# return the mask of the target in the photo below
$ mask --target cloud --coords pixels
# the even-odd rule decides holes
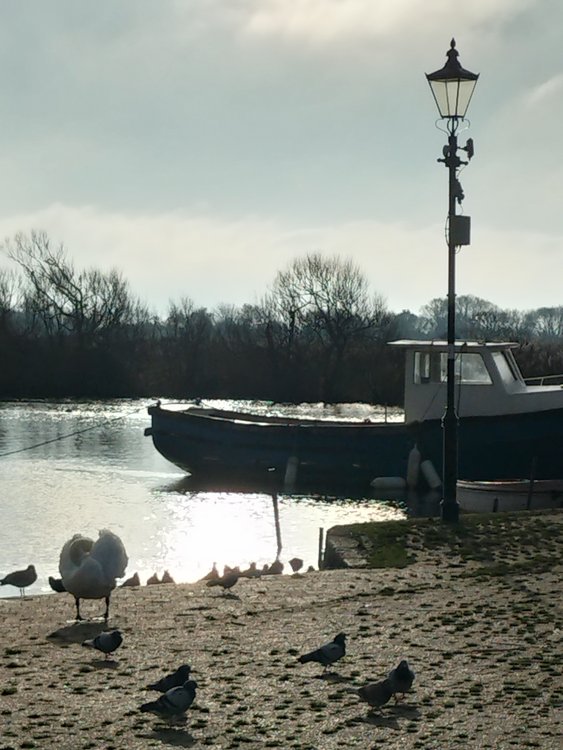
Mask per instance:
[[[55,244],[62,242],[77,267],[118,268],[130,284],[133,292],[162,314],[170,301],[188,295],[198,305],[213,308],[221,304],[257,303],[278,272],[295,258],[314,251],[351,258],[367,276],[371,288],[384,296],[391,310],[409,309],[414,312],[434,297],[445,297],[447,285],[447,251],[442,227],[368,221],[350,221],[319,226],[294,226],[262,216],[247,216],[236,221],[198,211],[149,214],[104,212],[92,206],[77,208],[56,203],[45,210],[0,219],[0,237],[9,237],[19,231],[45,230]],[[463,248],[457,259],[457,293],[480,296],[502,307],[524,309],[561,304],[559,270],[563,265],[563,237],[505,231],[476,227],[471,247]],[[0,267],[9,264],[0,254]]]
[[[473,0],[469,3],[453,3],[449,0],[428,0],[422,4],[419,0],[317,0],[298,0],[291,2],[284,0],[250,0],[240,5],[246,16],[245,29],[249,34],[307,39],[323,43],[332,43],[337,39],[393,37],[393,43],[397,42],[396,34],[405,34],[409,29],[423,34],[433,29],[449,29],[454,21],[455,27],[468,33],[487,24],[502,23],[509,17],[533,5],[538,0]],[[402,36],[405,49],[416,43],[416,36],[410,38]]]

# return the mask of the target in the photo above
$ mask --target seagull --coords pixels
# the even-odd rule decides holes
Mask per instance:
[[[397,695],[398,693],[402,694],[401,700],[405,699],[405,693],[409,691],[415,679],[415,674],[406,660],[402,660],[396,668],[389,672],[388,676],[396,702],[398,700]]]
[[[60,555],[59,568],[64,588],[75,597],[76,611],[76,620],[82,620],[80,613],[80,599],[105,599],[106,607],[104,618],[106,622],[109,616],[110,594],[116,586],[116,579],[124,576],[128,559],[123,543],[119,537],[107,529],[102,529],[96,542],[80,534],[76,534],[64,544]]]
[[[161,583],[160,579],[158,577],[157,573],[155,572],[152,576],[147,579],[146,585],[153,585]]]
[[[17,570],[7,574],[4,578],[0,580],[0,585],[11,585],[20,589],[20,597],[25,597],[24,588],[34,583],[38,579],[34,565],[30,565],[24,570]]]
[[[239,574],[238,571],[232,570],[231,571],[218,578],[211,579],[207,580],[206,584],[208,587],[217,586],[221,586],[224,591],[233,587],[237,582],[239,578]]]
[[[58,593],[66,592],[66,589],[62,583],[62,579],[58,578],[54,578],[53,576],[49,576],[48,579],[49,584],[52,590]]]
[[[155,682],[147,685],[147,689],[165,693],[173,688],[181,686],[187,681],[188,681],[191,670],[191,665],[183,664],[174,672],[167,675]]]
[[[133,587],[140,586],[140,580],[139,576],[137,572],[135,572],[131,577],[127,578],[124,582],[120,584],[120,587]]]
[[[118,630],[114,630],[112,631],[105,631],[91,639],[86,640],[81,644],[86,647],[93,648],[104,653],[106,659],[122,644],[123,640],[122,633]]]
[[[393,690],[391,680],[388,678],[379,682],[369,683],[358,689],[357,693],[361,700],[365,701],[371,708],[379,708],[387,703],[393,695]]]
[[[169,689],[155,701],[143,704],[139,707],[141,712],[150,712],[162,718],[174,719],[182,716],[192,704],[196,696],[196,691],[197,683],[192,680],[187,680],[180,686]]]
[[[327,667],[333,664],[344,656],[346,652],[345,645],[346,634],[342,633],[338,633],[332,641],[311,652],[302,655],[297,658],[300,663],[313,662],[317,662],[324,666],[326,672]]]

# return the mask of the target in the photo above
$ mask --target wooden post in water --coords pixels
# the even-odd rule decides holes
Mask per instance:
[[[320,571],[323,567],[323,543],[324,531],[323,527],[319,528],[318,552],[318,567]]]
[[[272,496],[274,512],[275,528],[276,532],[277,546],[277,555],[276,560],[280,555],[282,548],[281,532],[279,519],[278,498],[277,493],[274,493]]]

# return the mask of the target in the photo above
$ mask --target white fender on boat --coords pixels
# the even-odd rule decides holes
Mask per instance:
[[[406,479],[406,483],[409,489],[413,489],[417,486],[419,478],[421,458],[421,454],[416,443],[411,450],[408,457]]]
[[[299,465],[299,460],[297,456],[290,456],[287,461],[285,473],[284,478],[284,486],[290,486],[294,484],[296,480],[298,467]]]
[[[420,467],[422,473],[430,488],[433,489],[438,489],[442,485],[442,481],[440,477],[434,467],[431,461],[427,459],[421,462]]]
[[[377,489],[405,489],[407,485],[406,480],[401,477],[377,477],[370,482],[370,487]]]

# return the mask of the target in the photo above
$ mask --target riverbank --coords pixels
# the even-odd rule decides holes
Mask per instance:
[[[0,600],[0,708],[3,728],[0,748],[94,748],[138,750],[152,747],[271,748],[306,750],[393,748],[494,748],[500,750],[530,747],[558,750],[562,731],[562,513],[499,515],[479,529],[483,559],[471,559],[477,546],[461,531],[455,547],[438,521],[392,522],[385,537],[407,552],[404,567],[334,570],[240,581],[227,596],[200,583],[117,589],[112,597],[109,627],[120,627],[125,641],[113,659],[107,662],[79,644],[100,630],[103,623],[73,624],[74,603],[67,594]],[[137,708],[155,696],[142,687],[184,662],[191,663],[199,691],[185,726],[168,727]],[[402,658],[407,658],[417,672],[414,688],[404,703],[391,703],[372,715],[352,691],[369,680],[380,679]],[[331,677],[322,680],[319,665],[297,663],[296,656],[321,644],[342,630],[348,634],[348,650]],[[342,535],[365,547],[359,558],[377,565],[368,533],[358,527]],[[84,602],[84,615],[101,613],[104,602]]]

